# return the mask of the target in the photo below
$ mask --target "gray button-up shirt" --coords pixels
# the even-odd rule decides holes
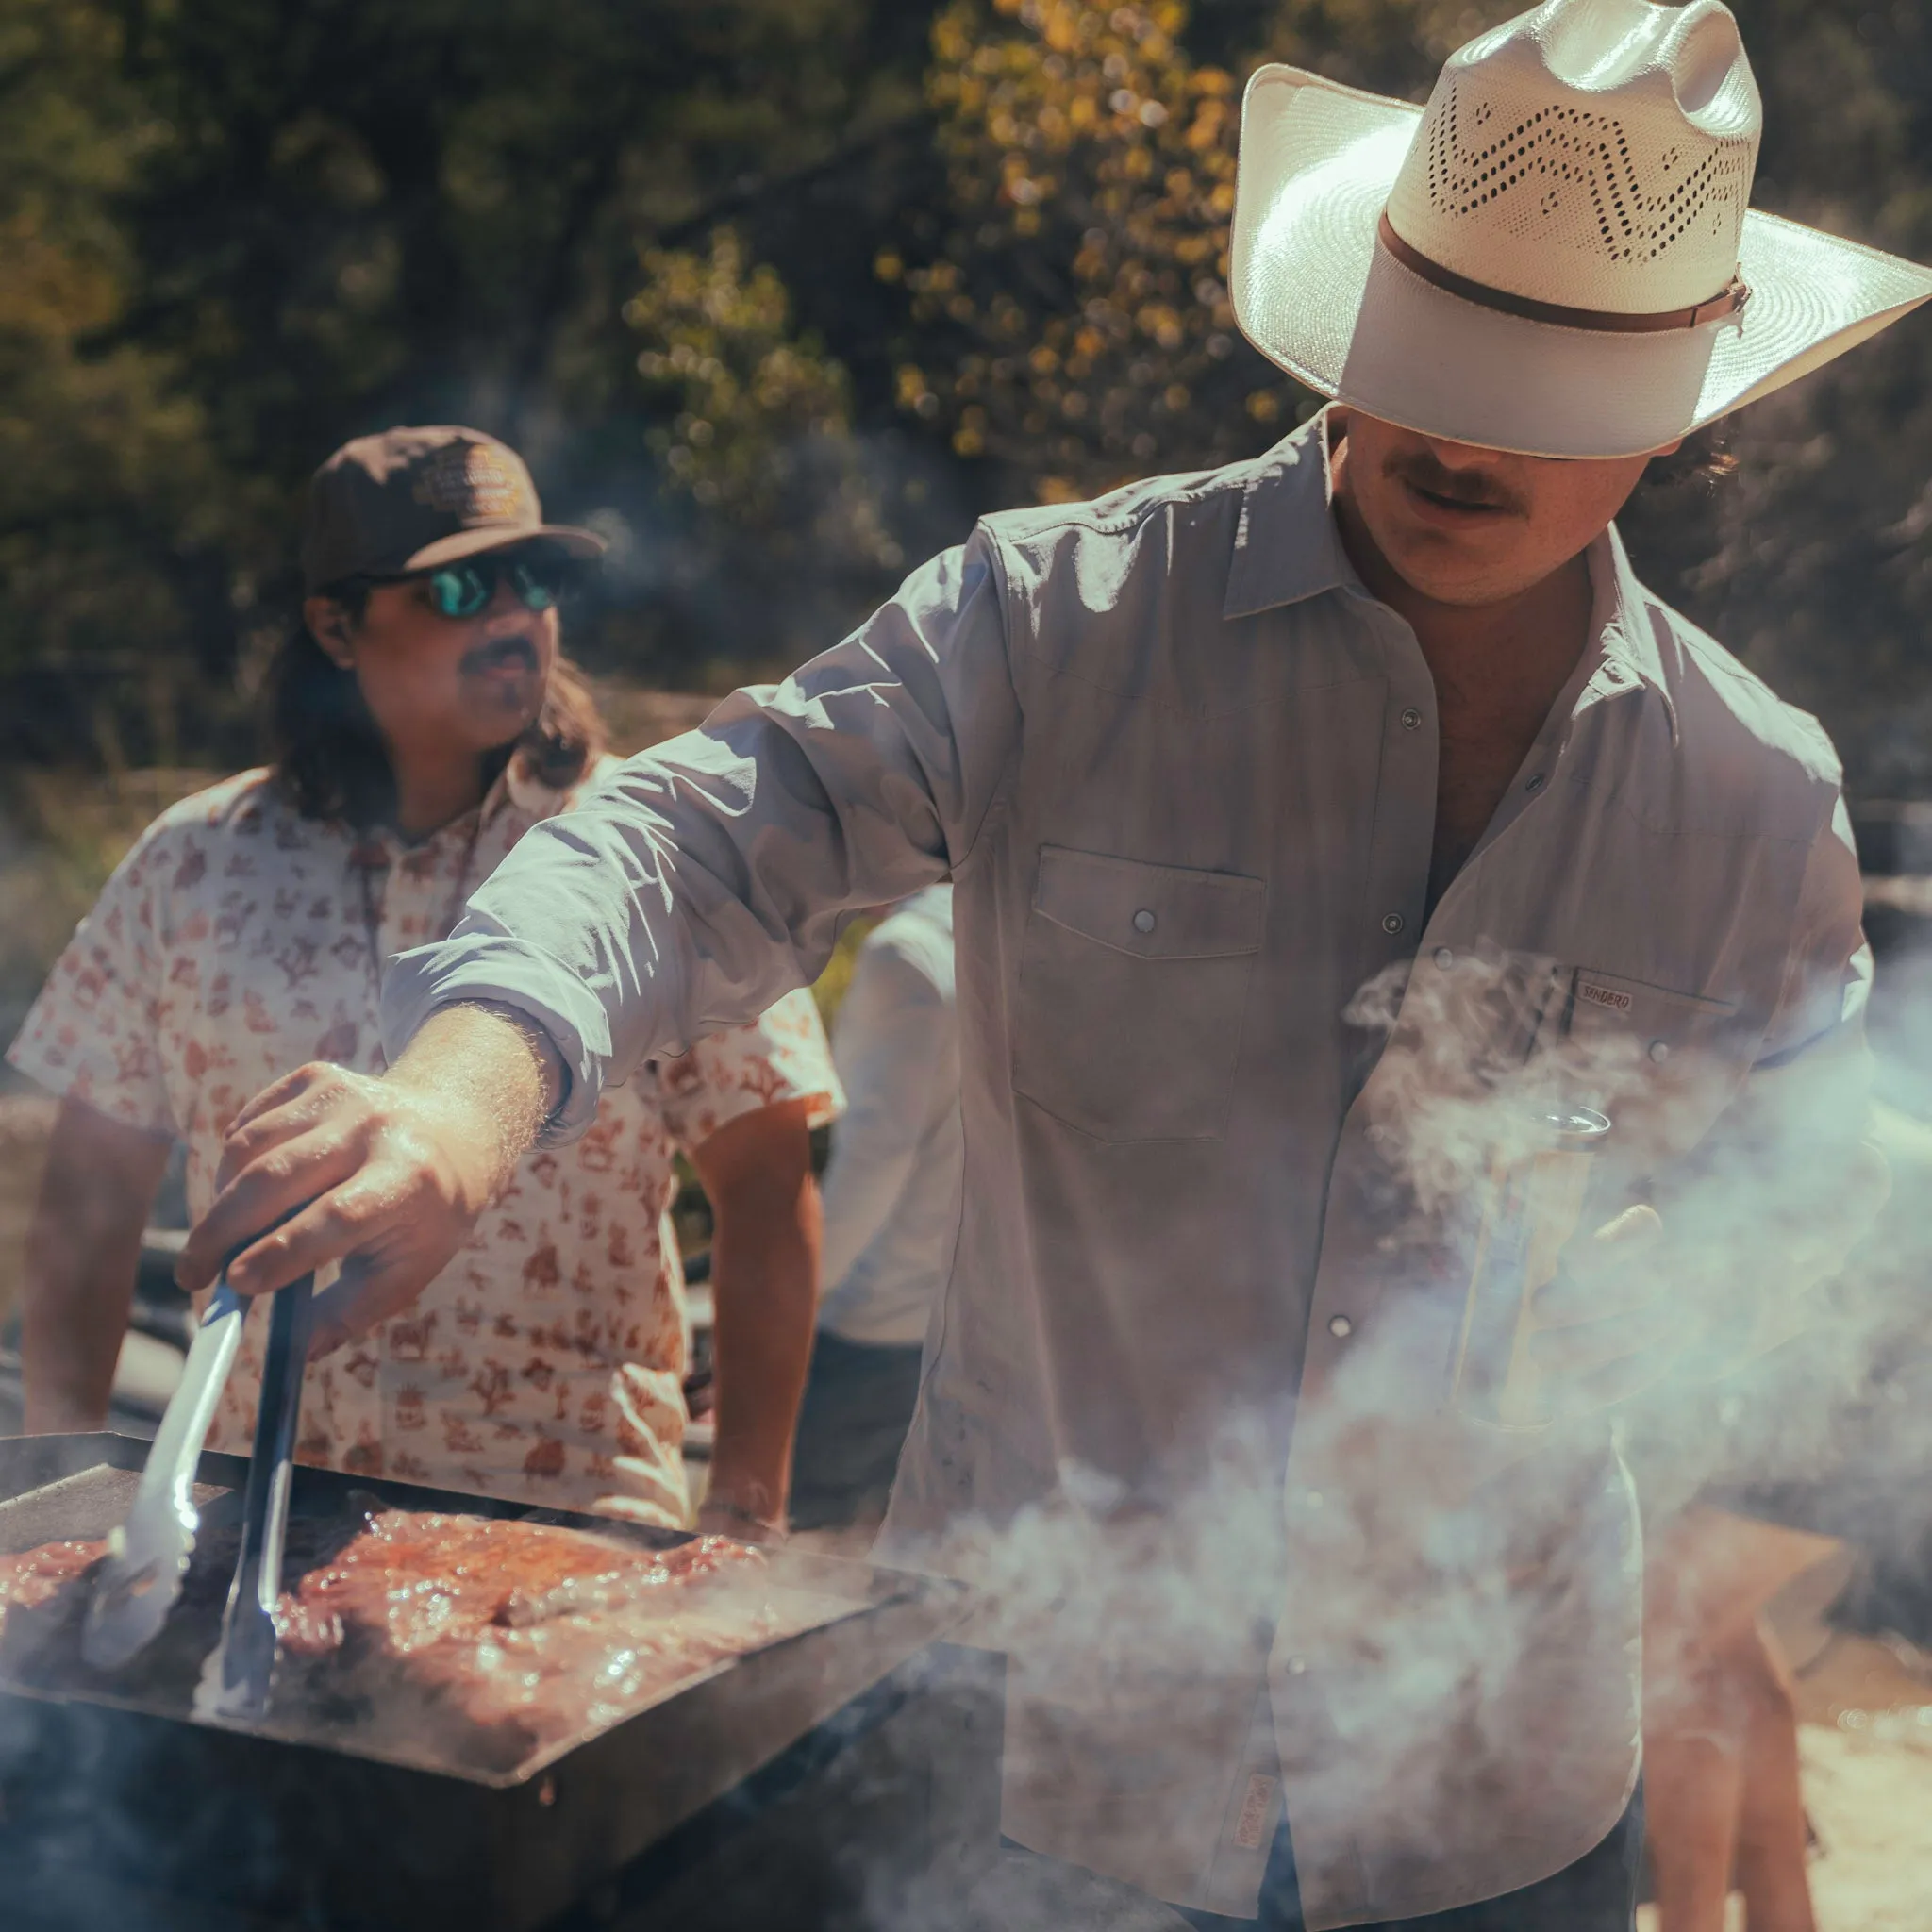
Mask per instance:
[[[1461,1416],[1449,1395],[1484,1175],[1542,1098],[1593,1101],[1616,1121],[1592,1206],[1655,1199],[1674,1240],[1668,1276],[1690,1308],[1761,1275],[1764,1194],[1860,1127],[1864,975],[1857,876],[1824,735],[1636,583],[1613,532],[1590,554],[1598,604],[1591,646],[1476,852],[1430,913],[1438,707],[1413,632],[1361,587],[1337,541],[1319,422],[1253,463],[986,521],[836,649],[620,770],[589,803],[525,839],[446,943],[404,957],[388,982],[392,1047],[440,1001],[507,1000],[549,1030],[572,1074],[555,1136],[581,1128],[603,1085],[814,977],[851,911],[954,877],[967,1175],[954,1264],[928,1334],[924,1387],[891,1511],[889,1548],[931,1547],[988,1583],[1014,1654],[1005,1828],[1022,1841],[1206,1909],[1248,1913],[1284,1798],[1312,1928],[1424,1913],[1527,1885],[1583,1855],[1614,1823],[1636,1775],[1638,1563],[1633,1506],[1604,1421],[1506,1439]]]

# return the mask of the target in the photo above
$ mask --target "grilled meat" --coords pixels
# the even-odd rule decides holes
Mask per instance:
[[[763,1563],[757,1552],[716,1537],[661,1551],[599,1539],[567,1527],[386,1510],[329,1560],[309,1571],[279,1611],[286,1657],[315,1665],[334,1657],[337,1680],[367,1688],[377,1702],[404,1690],[418,1706],[408,1722],[441,1731],[453,1723],[479,1733],[502,1731],[514,1755],[620,1716],[684,1678],[784,1633],[764,1591],[699,1589],[733,1577],[757,1585]]]
[[[0,1555],[0,1630],[4,1630],[8,1611],[38,1609],[50,1603],[67,1585],[88,1571],[107,1550],[105,1540],[58,1541],[14,1555]]]
[[[418,1759],[508,1769],[537,1750],[612,1723],[710,1667],[824,1620],[824,1601],[769,1590],[759,1552],[717,1537],[663,1549],[541,1523],[384,1509],[371,1500],[360,1517],[291,1521],[287,1574],[295,1580],[276,1609],[283,1648],[269,1725],[304,1734],[352,1732],[364,1746]],[[48,1688],[94,1679],[76,1655],[87,1574],[105,1543],[60,1542],[0,1558],[0,1673]],[[197,1546],[182,1598],[160,1639],[113,1680],[116,1690],[154,1692],[194,1673],[213,1642],[236,1553],[233,1527],[207,1534]]]

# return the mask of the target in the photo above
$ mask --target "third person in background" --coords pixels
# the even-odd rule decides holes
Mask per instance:
[[[894,908],[862,942],[834,1028],[832,1054],[847,1100],[824,1180],[823,1300],[794,1457],[791,1521],[800,1530],[874,1524],[882,1517],[899,1454],[914,1411],[927,1317],[943,1289],[957,1241],[962,1157],[958,1038],[955,1006],[952,886],[929,886]]]

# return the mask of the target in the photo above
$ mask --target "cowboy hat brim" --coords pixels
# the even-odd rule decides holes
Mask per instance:
[[[1661,333],[1625,334],[1527,320],[1446,291],[1402,264],[1377,242],[1378,223],[1423,112],[1409,104],[1356,91],[1298,69],[1275,65],[1257,70],[1245,93],[1231,243],[1231,296],[1238,325],[1257,350],[1318,392],[1426,435],[1534,456],[1594,459],[1645,454],[1793,380],[1865,341],[1932,296],[1932,270],[1754,209],[1743,224],[1740,268],[1752,296],[1735,319]]]

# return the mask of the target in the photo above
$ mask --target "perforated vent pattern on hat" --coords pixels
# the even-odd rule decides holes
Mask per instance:
[[[1489,211],[1498,226],[1526,240],[1548,226],[1572,196],[1583,197],[1605,257],[1620,265],[1655,260],[1696,229],[1734,250],[1749,193],[1754,156],[1748,142],[1712,142],[1694,158],[1680,143],[1664,151],[1646,176],[1633,157],[1629,135],[1621,120],[1573,106],[1548,105],[1534,108],[1505,126],[1490,99],[1464,106],[1461,88],[1453,81],[1440,92],[1424,131],[1430,203],[1439,218],[1466,219]]]

